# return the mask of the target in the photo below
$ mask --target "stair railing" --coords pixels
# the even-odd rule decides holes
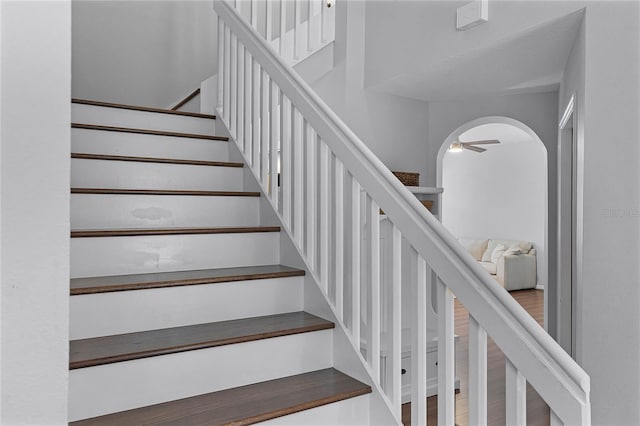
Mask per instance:
[[[215,1],[214,6],[219,18],[219,81],[218,112],[265,194],[307,265],[309,273],[318,284],[350,337],[353,346],[367,367],[373,382],[399,423],[401,414],[401,291],[410,291],[413,303],[411,355],[412,360],[411,393],[413,425],[426,425],[426,373],[428,281],[436,274],[438,325],[438,424],[454,425],[454,344],[453,293],[469,312],[469,424],[487,424],[487,335],[494,340],[506,357],[506,425],[526,425],[526,382],[530,383],[550,407],[553,424],[590,425],[590,378],[514,299],[494,282],[468,253],[298,75],[255,28],[245,22],[233,5],[226,1]],[[389,296],[389,324],[381,324],[381,291]],[[391,223],[388,238],[380,239],[380,208]],[[381,280],[381,244],[386,244],[388,274]],[[412,270],[402,276],[402,258],[412,259]],[[385,381],[382,377],[381,358],[391,373]],[[361,327],[361,316],[367,327]]]
[[[294,65],[335,40],[335,7],[333,7],[334,0],[227,0],[244,19],[246,23],[250,24],[289,65]]]

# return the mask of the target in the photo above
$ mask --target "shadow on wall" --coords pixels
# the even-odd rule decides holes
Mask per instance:
[[[530,241],[538,253],[537,271],[538,286],[545,286],[547,274],[547,161],[546,150],[541,140],[526,125],[504,117],[487,117],[463,125],[449,136],[443,145],[439,157],[439,183],[444,189],[442,208],[442,222],[455,237]],[[480,152],[464,149],[458,153],[447,148],[456,141],[465,142],[496,138],[500,144],[478,145],[487,150]]]

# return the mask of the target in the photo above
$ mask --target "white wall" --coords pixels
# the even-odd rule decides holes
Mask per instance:
[[[578,241],[582,248],[582,255],[579,261],[581,288],[578,317],[579,339],[577,343],[578,359],[591,377],[593,424],[622,425],[640,424],[640,361],[639,260],[640,212],[640,156],[639,148],[640,132],[638,121],[640,114],[640,4],[633,2],[590,2],[585,13],[584,40],[578,40],[568,64],[561,90],[560,104],[563,108],[574,90],[577,96],[578,142],[579,182],[578,196]]]
[[[71,40],[71,5],[69,1],[39,2],[1,1],[0,5],[1,51],[0,197],[1,215],[0,230],[2,241],[0,258],[2,362],[0,371],[2,387],[0,423],[7,425],[34,425],[67,424],[69,257],[69,191]]]
[[[166,108],[173,105],[197,88],[201,82],[216,72],[217,64],[217,17],[213,11],[212,2],[207,0],[179,1],[154,0],[144,1],[91,1],[73,0],[73,76],[72,93],[74,97]]]
[[[541,269],[546,250],[545,243],[546,154],[543,146],[525,133],[509,125],[502,125],[509,128],[502,137],[501,129],[496,129],[492,132],[473,135],[477,128],[471,129],[461,135],[461,140],[477,140],[478,136],[483,138],[490,134],[504,142],[500,145],[489,147],[485,153],[478,153],[466,150],[458,153],[447,152],[443,160],[443,223],[457,238],[466,237],[523,240],[532,242],[538,253],[538,284],[544,286],[547,280]],[[511,134],[508,140],[507,131]]]
[[[321,79],[310,83],[312,87],[323,99],[382,161],[392,170],[420,172],[422,183],[428,170],[425,160],[428,154],[424,142],[427,128],[428,103],[396,96],[364,90],[364,60],[365,2],[356,0],[336,1],[336,38],[334,62],[336,68]]]

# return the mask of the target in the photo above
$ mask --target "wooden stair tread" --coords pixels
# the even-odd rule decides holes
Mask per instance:
[[[111,425],[143,425],[147,426],[158,425],[191,425],[210,426],[233,425],[248,425],[359,396],[371,393],[371,387],[350,377],[339,371],[331,368],[301,374],[182,399],[70,423],[74,426]]]
[[[254,226],[250,227],[208,227],[186,228],[147,228],[125,229],[86,230],[71,230],[71,238],[102,237],[136,236],[147,235],[180,235],[203,234],[243,233],[280,232],[280,226]]]
[[[258,266],[227,268],[158,273],[80,278],[70,279],[71,295],[93,294],[97,293],[181,286],[220,283],[226,282],[304,276],[306,271],[281,265]]]
[[[197,113],[158,108],[122,104],[98,101],[74,98],[72,98],[71,102],[77,104],[123,109],[135,110],[139,111],[159,113],[194,117],[212,119],[216,119],[215,115]]]
[[[149,163],[175,164],[184,165],[195,165],[221,167],[235,167],[240,168],[244,167],[244,164],[240,162],[231,162],[209,161],[200,160],[178,159],[167,158],[149,157],[126,156],[97,154],[75,153],[71,153],[71,158],[76,159],[101,160],[114,161],[144,162]]]
[[[157,130],[120,127],[99,125],[78,123],[71,123],[72,128],[107,131],[143,134],[162,136],[167,136],[189,138],[223,141],[228,141],[229,137],[187,133],[178,132]]]
[[[305,312],[294,312],[281,314],[162,329],[70,341],[70,369],[82,368],[155,356],[257,340],[288,335],[335,328],[333,323]]]
[[[139,195],[173,195],[196,196],[225,196],[248,197],[260,197],[260,192],[238,191],[218,191],[196,190],[172,190],[150,189],[137,189],[115,188],[75,188],[75,187],[70,189],[72,194],[102,194]]]

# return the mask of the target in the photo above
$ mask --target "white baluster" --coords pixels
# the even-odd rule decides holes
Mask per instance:
[[[265,16],[266,20],[265,25],[265,33],[266,39],[269,45],[272,46],[273,34],[273,14],[274,2],[266,1],[265,4]]]
[[[487,425],[487,333],[478,323],[472,315],[469,315],[469,384],[468,388],[469,408],[469,424],[481,426]]]
[[[325,142],[319,139],[320,149],[320,167],[319,171],[320,179],[319,201],[320,213],[320,274],[321,285],[326,295],[329,295],[329,282],[329,218],[330,214],[329,195],[329,176],[330,172],[329,163],[329,149]]]
[[[271,106],[270,110],[271,124],[271,156],[270,179],[270,194],[271,200],[276,210],[279,210],[279,185],[278,181],[279,177],[280,147],[280,118],[282,105],[281,100],[280,88],[272,81],[271,94]]]
[[[230,99],[229,106],[230,104],[229,119],[229,132],[234,139],[237,135],[237,70],[237,48],[238,44],[236,35],[232,33],[231,37],[230,68],[230,89],[229,93]]]
[[[360,349],[360,307],[361,255],[361,231],[360,186],[355,177],[351,176],[351,272],[351,288],[352,292],[351,321],[351,330],[354,345]]]
[[[312,50],[317,49],[321,45],[322,39],[322,26],[321,11],[324,5],[324,1],[320,0],[310,0],[310,21],[309,19],[310,36],[309,49]]]
[[[401,251],[402,243],[402,235],[398,228],[392,224],[391,235],[391,248],[392,252],[391,271],[391,326],[390,330],[391,336],[391,365],[386,368],[391,368],[391,386],[392,402],[396,413],[401,414],[401,401],[402,397],[401,380],[401,350],[402,344],[401,340],[402,326],[402,299],[401,295],[402,279],[402,255]]]
[[[245,125],[246,121],[245,110],[245,87],[246,83],[245,76],[245,48],[243,44],[239,42],[238,61],[237,69],[238,71],[237,109],[237,114],[238,118],[237,123],[237,130],[236,143],[241,151],[244,152],[245,134]]]
[[[260,100],[261,96],[261,66],[254,58],[253,63],[252,75],[253,83],[252,87],[253,89],[253,95],[252,104],[253,108],[252,115],[252,151],[253,157],[252,162],[252,166],[257,176],[260,176],[260,166],[261,126],[260,108],[261,104]]]
[[[327,24],[327,20],[328,8],[324,0],[320,0],[320,43],[325,44],[327,41],[327,29],[326,31]]]
[[[307,30],[305,36],[306,39],[304,43],[304,49],[308,50],[309,52],[312,48],[311,42],[312,36],[312,0],[307,0]]]
[[[286,9],[287,5],[285,0],[279,0],[280,12],[280,31],[279,48],[278,52],[283,58],[287,59],[285,52],[285,45],[286,23],[287,16]]]
[[[427,266],[425,260],[412,249],[412,259],[415,258],[416,270],[415,281],[412,286],[413,290],[413,319],[411,323],[412,340],[411,351],[411,369],[413,373],[411,377],[411,422],[412,426],[422,426],[426,425],[427,408],[426,403],[426,389],[427,375],[426,368],[427,362],[426,358],[427,350],[427,314]]]
[[[253,58],[249,51],[245,48],[245,69],[244,73],[245,77],[244,92],[245,98],[244,103],[245,107],[244,116],[244,154],[249,167],[251,167],[253,163],[252,149],[253,131],[252,122],[253,124],[252,115],[253,67]]]
[[[217,106],[218,114],[224,114],[223,104],[224,100],[224,43],[225,25],[221,18],[218,18],[218,67],[217,86]]]
[[[224,93],[223,97],[224,101],[223,106],[223,119],[225,124],[229,125],[230,107],[230,58],[231,54],[230,50],[230,41],[231,37],[230,28],[227,26],[225,26],[224,37]]]
[[[436,279],[437,285],[438,311],[438,424],[444,426],[453,426],[455,423],[455,376],[454,328],[453,295],[440,279]]]
[[[335,236],[334,240],[335,246],[334,253],[335,277],[334,277],[336,297],[335,303],[338,314],[339,320],[343,320],[344,310],[343,304],[344,294],[344,197],[344,169],[342,163],[334,155],[334,183],[335,185],[333,202],[334,206]]]
[[[258,27],[258,1],[256,0],[250,0],[251,5],[250,9],[251,17],[251,24],[257,31]]]
[[[303,141],[304,135],[302,131],[303,118],[299,111],[294,106],[293,115],[293,123],[294,127],[292,140],[293,150],[293,177],[294,191],[293,200],[294,222],[294,237],[297,243],[298,247],[302,248],[304,240],[304,228],[303,224],[304,210],[304,205],[303,190],[304,186],[303,177],[303,151],[304,143]]]
[[[317,227],[316,214],[317,210],[316,201],[316,197],[317,177],[316,173],[317,151],[317,142],[316,134],[308,123],[305,122],[306,132],[306,193],[307,215],[306,213],[307,227],[306,253],[309,266],[314,272],[316,269],[316,241]]]
[[[281,134],[282,138],[281,157],[282,157],[281,170],[282,206],[282,215],[286,226],[292,231],[292,169],[291,165],[292,155],[292,131],[291,127],[292,111],[292,105],[290,100],[283,93],[282,114],[282,125]]]
[[[293,45],[293,60],[298,59],[301,48],[301,43],[300,39],[301,35],[300,27],[301,13],[301,0],[294,0],[293,7],[294,5],[294,12]]]
[[[505,378],[506,416],[506,424],[512,426],[522,426],[526,425],[526,380],[517,368],[513,365],[509,359],[505,359],[506,374]]]
[[[368,361],[371,366],[374,378],[380,381],[380,312],[381,308],[380,301],[380,209],[372,198],[368,197],[369,246],[369,275],[370,305],[368,310],[369,328],[367,355]]]
[[[269,146],[270,144],[270,115],[269,117],[271,79],[263,69],[261,72],[262,77],[261,88],[261,138],[261,156],[260,179],[264,189],[268,189],[268,184],[270,152]]]
[[[323,4],[322,9],[322,42],[325,43],[334,40],[335,36],[335,15],[336,7],[335,3],[331,8],[327,8],[326,4]]]

